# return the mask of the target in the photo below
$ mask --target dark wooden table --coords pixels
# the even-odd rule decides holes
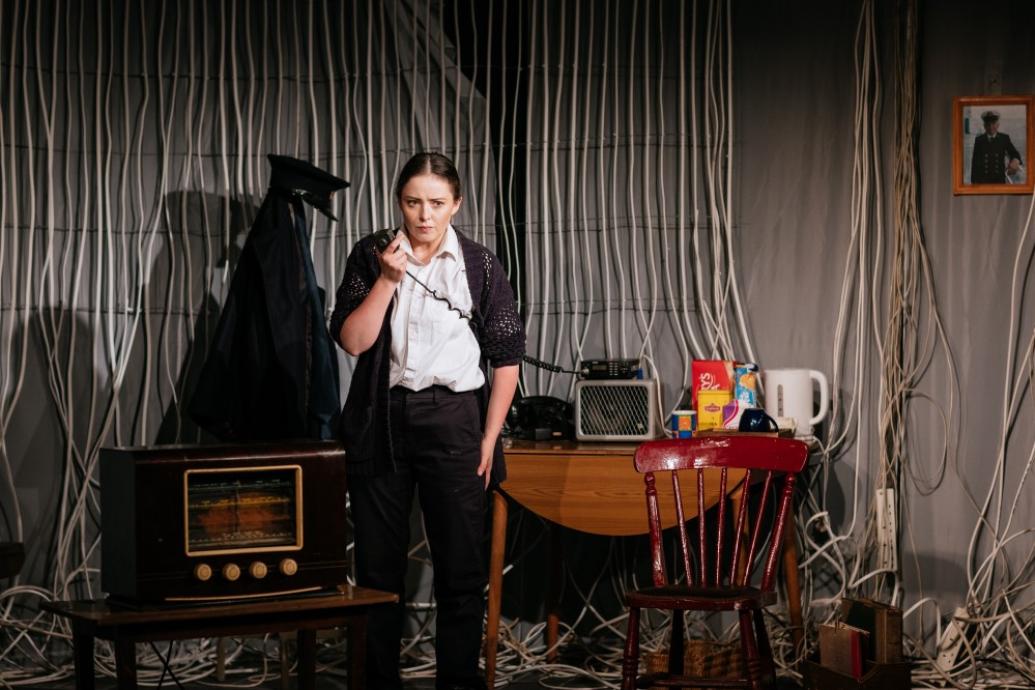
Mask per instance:
[[[118,690],[137,690],[135,643],[142,642],[298,631],[298,686],[300,690],[313,690],[315,683],[316,630],[348,626],[349,672],[349,689],[361,690],[365,687],[364,669],[366,613],[369,607],[397,601],[396,595],[371,589],[344,585],[336,592],[301,597],[178,606],[149,605],[129,608],[109,604],[102,600],[45,602],[40,608],[70,620],[72,626],[76,683],[77,690],[94,690],[94,640],[98,638],[111,641],[115,651]]]
[[[18,574],[24,562],[25,554],[23,543],[7,542],[0,542],[0,578],[4,578],[11,577]]]

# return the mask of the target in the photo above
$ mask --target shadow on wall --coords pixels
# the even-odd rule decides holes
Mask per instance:
[[[132,317],[122,314],[111,327],[86,301],[74,310],[41,306],[12,328],[9,361],[18,368],[24,356],[24,379],[4,438],[18,498],[0,503],[0,522],[5,539],[16,538],[16,510],[20,511],[27,558],[21,572],[21,581],[62,589],[68,572],[79,571],[82,552],[95,567],[100,552],[92,545],[100,530],[98,468],[90,463],[90,451],[105,446],[201,441],[204,433],[183,414],[204,360],[229,281],[222,283],[224,265],[230,279],[256,208],[218,195],[178,191],[166,196],[165,227],[159,229],[151,274],[143,288],[148,296],[147,313],[134,336],[125,378],[116,403],[113,399],[112,367],[105,343],[114,336],[107,329],[126,327]],[[71,581],[70,595],[91,595],[81,574]],[[129,291],[122,299],[129,305],[136,300]],[[86,275],[97,275],[96,266],[88,266]],[[64,553],[57,553],[64,530]],[[144,415],[157,422],[144,423]],[[135,266],[126,267],[132,277]],[[78,522],[84,529],[71,529]]]
[[[14,362],[20,362],[21,338],[28,328],[23,385],[12,414],[5,440],[22,520],[26,557],[20,580],[57,588],[66,585],[61,579],[78,567],[79,553],[88,551],[99,530],[99,510],[95,485],[87,483],[96,476],[96,468],[88,466],[87,453],[106,421],[111,387],[106,366],[95,361],[97,329],[88,310],[42,309],[14,327],[11,343]],[[69,583],[76,594],[85,594],[82,569]],[[67,537],[65,552],[60,555],[56,549],[62,531]],[[2,510],[6,525],[13,525],[14,515],[5,505]],[[72,529],[77,522],[86,526],[82,531]]]
[[[195,424],[187,411],[209,348],[231,280],[252,222],[259,207],[222,196],[200,192],[172,192],[165,197],[166,226],[172,234],[174,251],[167,244],[156,258],[150,287],[153,304],[165,304],[168,290],[178,291],[181,305],[186,303],[186,259],[189,255],[192,291],[205,295],[196,308],[193,304],[179,316],[186,342],[185,351],[178,350],[171,335],[168,346],[179,374],[173,387],[160,392],[162,419],[154,440],[156,444],[213,442],[217,440]]]

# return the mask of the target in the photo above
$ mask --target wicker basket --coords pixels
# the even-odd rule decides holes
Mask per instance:
[[[684,650],[684,674],[691,676],[721,678],[734,678],[742,676],[742,663],[740,647],[737,642],[721,643],[710,640],[692,638],[685,641]],[[666,672],[668,668],[668,652],[644,652],[645,669],[647,673],[659,673]],[[652,686],[652,690],[664,690],[658,686]]]

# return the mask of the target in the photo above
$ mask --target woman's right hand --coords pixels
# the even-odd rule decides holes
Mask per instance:
[[[399,251],[399,247],[402,237],[402,231],[400,231],[386,247],[384,251],[379,254],[378,258],[381,269],[381,276],[396,284],[402,281],[406,271],[407,261],[407,254],[403,251]]]
[[[373,346],[380,332],[386,312],[396,292],[396,288],[406,273],[407,256],[404,251],[398,251],[402,233],[398,233],[381,253],[375,249],[381,272],[372,285],[369,292],[344,321],[338,336],[343,347],[350,355],[358,356]]]

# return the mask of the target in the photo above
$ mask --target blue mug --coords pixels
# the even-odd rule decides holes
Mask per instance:
[[[743,411],[742,415],[739,422],[738,431],[745,432],[778,432],[778,426],[776,421],[761,408],[750,408]]]

